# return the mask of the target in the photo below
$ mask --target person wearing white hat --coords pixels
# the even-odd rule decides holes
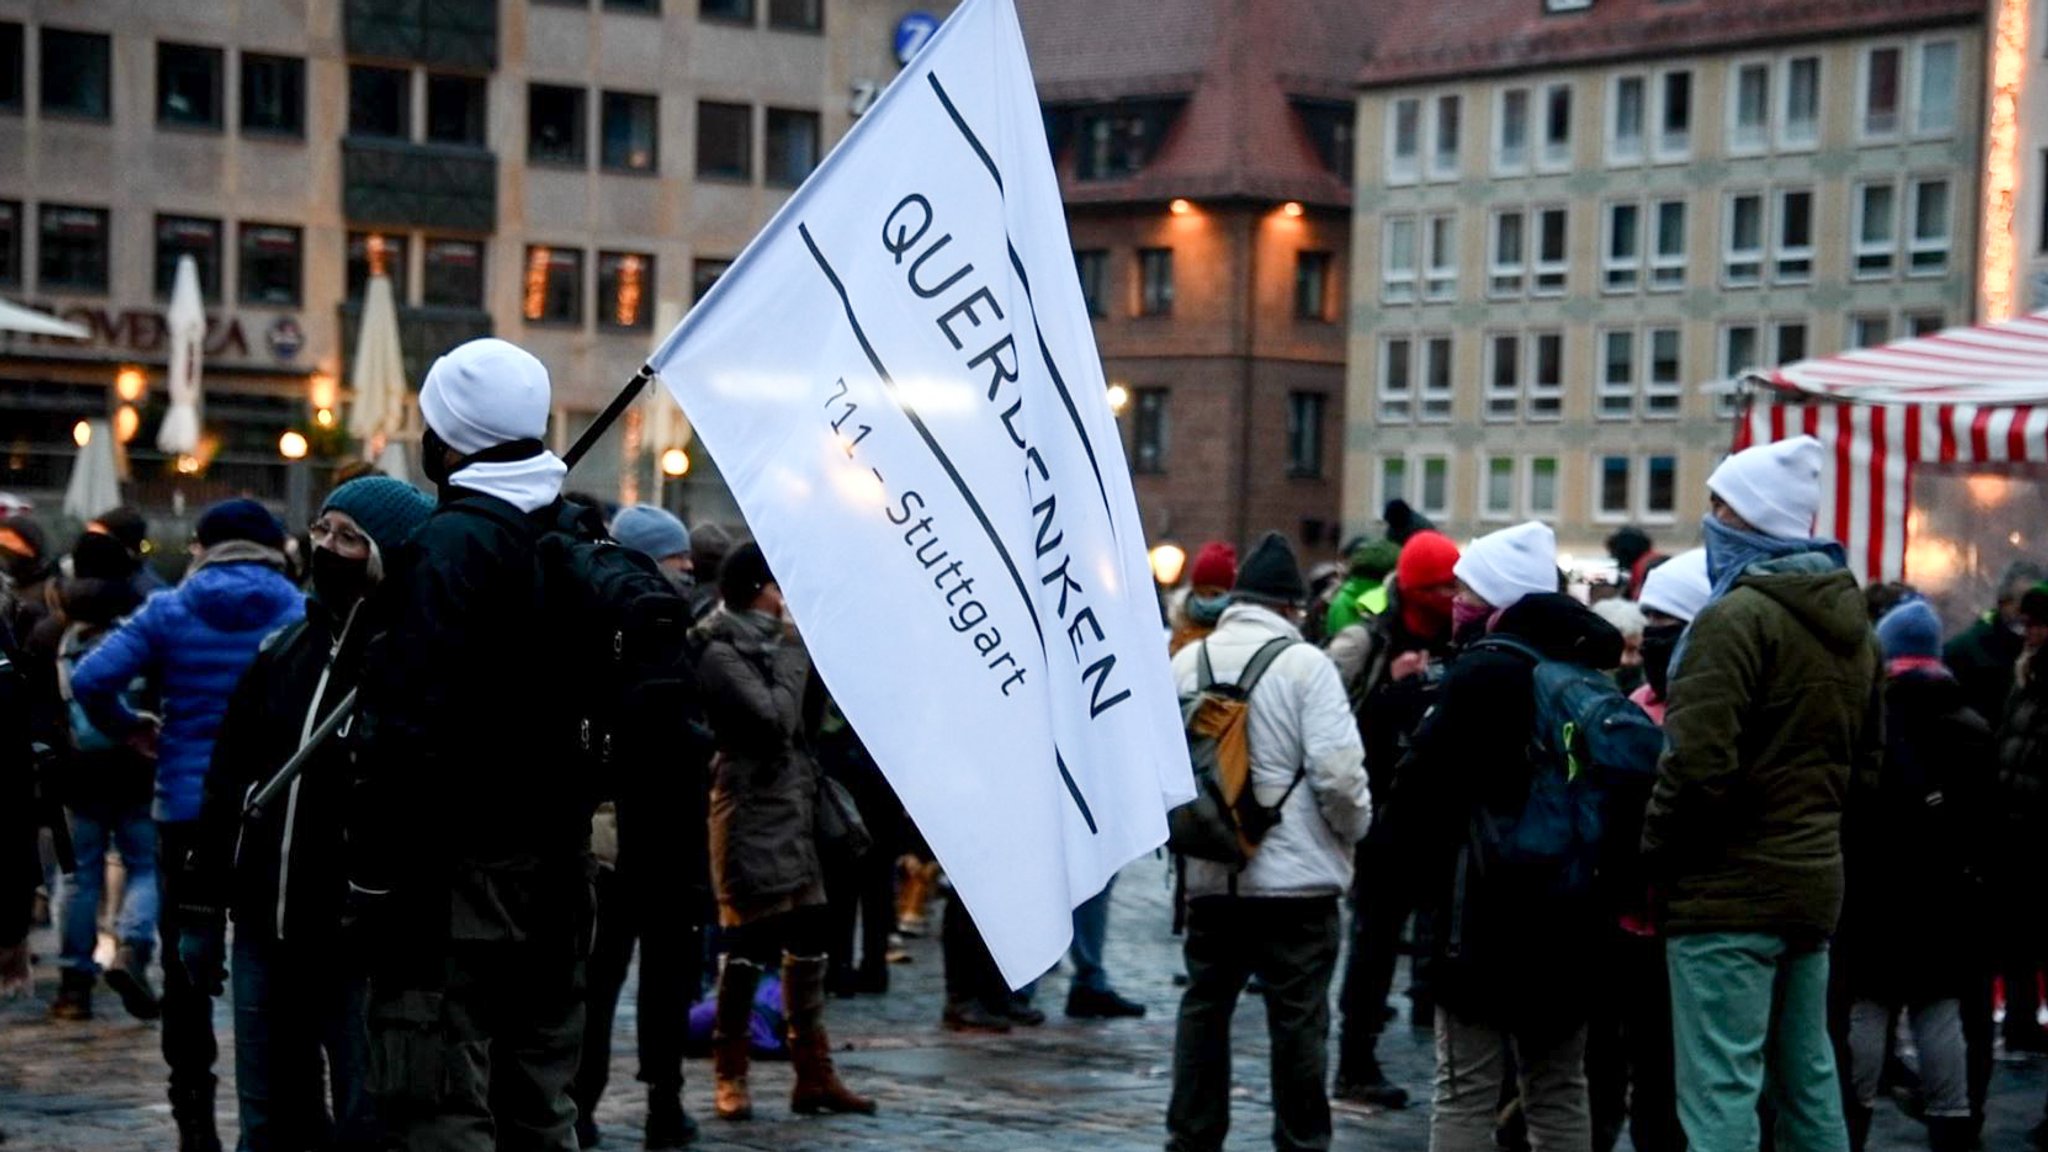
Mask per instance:
[[[1725,461],[1708,480],[1712,510],[1705,522],[1705,566],[1712,589],[1701,605],[1696,581],[1659,588],[1653,602],[1695,613],[1667,672],[1666,750],[1643,826],[1644,863],[1659,894],[1671,994],[1679,1116],[1690,1145],[1704,1151],[1758,1147],[1758,1099],[1767,1089],[1776,1104],[1776,1145],[1808,1152],[1844,1152],[1849,1144],[1835,1059],[1827,1028],[1828,942],[1840,915],[1844,888],[1841,842],[1842,801],[1852,775],[1875,771],[1882,754],[1876,698],[1883,664],[1859,588],[1839,544],[1812,536],[1826,456],[1819,441],[1805,437],[1746,450]]]
[[[1459,589],[1453,604],[1454,630],[1461,637],[1479,622],[1493,618],[1527,596],[1558,592],[1559,588],[1555,536],[1550,526],[1532,521],[1483,536],[1462,553],[1453,570]]]
[[[437,485],[492,495],[529,514],[559,499],[567,468],[562,460],[546,449],[543,439],[551,409],[551,386],[546,367],[528,352],[502,339],[482,338],[462,344],[436,360],[429,370],[418,401],[427,427],[422,439],[423,470]]]
[[[1651,569],[1645,578],[1638,603],[1647,620],[1641,644],[1645,683],[1631,697],[1661,725],[1667,707],[1668,675],[1672,657],[1685,630],[1713,596],[1708,576],[1706,549],[1697,548],[1673,557]]]

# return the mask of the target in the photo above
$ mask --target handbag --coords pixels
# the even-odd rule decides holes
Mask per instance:
[[[873,848],[873,838],[851,794],[841,782],[820,772],[814,816],[816,838],[822,853],[846,860],[858,860]]]

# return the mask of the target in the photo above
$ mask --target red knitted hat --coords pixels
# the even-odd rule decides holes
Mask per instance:
[[[1454,577],[1454,568],[1461,556],[1457,545],[1447,537],[1435,531],[1423,531],[1411,536],[1403,547],[1397,566],[1397,583],[1400,588],[1409,590],[1432,587],[1450,582]]]
[[[1228,589],[1234,586],[1237,576],[1237,553],[1232,545],[1219,541],[1212,541],[1202,546],[1197,553],[1190,572],[1190,584],[1195,587]]]

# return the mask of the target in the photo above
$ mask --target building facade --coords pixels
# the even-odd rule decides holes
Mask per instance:
[[[134,497],[151,506],[245,492],[280,501],[286,483],[278,436],[302,428],[331,463],[349,447],[315,414],[342,401],[362,287],[373,265],[393,277],[409,378],[416,387],[433,356],[465,338],[493,333],[531,348],[554,373],[556,447],[566,446],[639,368],[658,333],[702,293],[896,72],[898,35],[927,26],[910,13],[952,7],[904,0],[454,0],[401,4],[290,0],[0,0],[0,293],[87,326],[87,341],[0,337],[0,489],[52,495],[69,475],[73,423],[117,413],[116,374],[137,367],[145,384],[128,446]],[[207,297],[205,445],[196,471],[180,475],[152,447],[163,406],[164,308],[179,255],[196,257]],[[575,486],[611,497],[649,466],[614,432],[573,479]],[[703,486],[701,515],[728,516],[719,485]]]
[[[1364,71],[1359,106],[1344,522],[1354,532],[1375,523],[1385,502],[1398,496],[1463,537],[1532,517],[1555,525],[1563,553],[1590,560],[1618,526],[1635,522],[1672,550],[1697,542],[1707,475],[1731,444],[1734,397],[1710,387],[1742,372],[1970,321],[1974,309],[1985,35],[1983,5],[1953,0],[1718,4],[1700,0],[1479,0],[1459,5],[1397,3]]]
[[[1344,417],[1345,296],[1350,248],[1351,100],[1366,31],[1359,5],[1328,0],[1020,0],[1019,7],[1047,120],[1084,290],[1122,429],[1149,540],[1194,548],[1211,539],[1252,542],[1265,530],[1281,530],[1311,554],[1331,555],[1339,545],[1340,449]]]

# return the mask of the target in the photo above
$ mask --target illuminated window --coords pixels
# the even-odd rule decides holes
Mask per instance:
[[[654,257],[648,254],[615,252],[600,252],[598,260],[598,277],[599,323],[601,327],[631,330],[651,327],[656,282]]]
[[[528,246],[526,258],[522,313],[530,324],[581,325],[583,317],[583,253],[580,249],[546,246]]]
[[[409,268],[407,238],[403,235],[368,233],[350,233],[347,241],[345,282],[346,300],[356,302],[363,298],[366,284],[374,266],[382,270],[391,282],[396,301],[402,305],[408,300]]]

